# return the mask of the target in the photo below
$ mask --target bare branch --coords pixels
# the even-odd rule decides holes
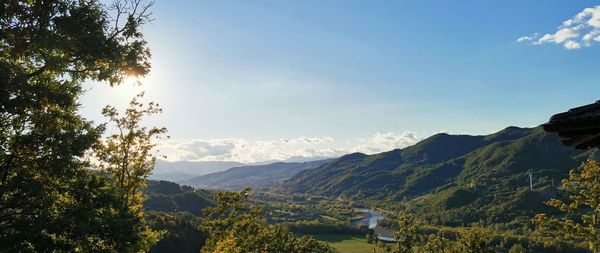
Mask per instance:
[[[128,29],[130,25],[134,25],[135,23],[142,24],[146,21],[150,22],[154,19],[151,18],[152,12],[149,12],[150,7],[154,6],[154,1],[151,1],[144,5],[145,0],[126,0],[122,1],[116,0],[111,4],[111,10],[115,12],[115,16],[112,21],[114,24],[112,31],[110,31],[110,38],[114,38],[118,36]],[[121,27],[121,17],[127,16],[127,19]],[[131,15],[133,18],[133,24],[130,23],[129,18]]]

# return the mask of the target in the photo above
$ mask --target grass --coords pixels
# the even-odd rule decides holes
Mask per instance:
[[[352,221],[356,221],[364,219],[366,217],[363,215],[355,215],[357,216],[353,216],[350,220]]]
[[[339,220],[333,217],[325,215],[319,215],[324,219],[325,219],[333,221],[339,221]]]
[[[329,245],[333,247],[342,253],[367,253],[371,252],[371,244],[368,244],[366,239],[364,236],[356,235],[351,235],[329,234],[323,234],[319,235],[315,235],[316,239],[329,243]]]

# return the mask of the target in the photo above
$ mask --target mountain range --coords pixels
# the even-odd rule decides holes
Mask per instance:
[[[485,219],[491,222],[505,223],[527,218],[540,211],[551,212],[543,203],[547,199],[561,195],[557,189],[562,179],[566,178],[569,170],[577,168],[585,159],[599,157],[595,149],[583,151],[564,146],[557,135],[545,132],[541,127],[531,128],[508,127],[494,134],[477,136],[465,135],[436,134],[412,146],[372,155],[354,153],[337,158],[306,162],[279,162],[255,165],[248,165],[232,162],[195,162],[159,163],[158,174],[165,175],[167,167],[173,173],[189,173],[175,181],[200,188],[238,190],[246,187],[266,189],[277,193],[317,195],[359,201],[365,203],[378,203],[388,208],[414,211],[421,219],[436,223],[451,225],[463,224]],[[531,173],[533,190],[529,188],[529,173]],[[203,173],[194,177],[191,173]]]
[[[320,163],[310,163],[316,161],[331,159],[326,157],[308,157],[296,156],[280,161],[265,161],[253,163],[244,163],[232,161],[175,161],[157,160],[153,173],[149,178],[151,180],[162,180],[181,183],[209,188],[234,189],[242,188],[246,187],[244,183],[240,183],[238,179],[240,170],[238,169],[225,174],[218,174],[205,178],[192,180],[197,177],[214,173],[225,171],[232,168],[237,168],[241,167],[250,169],[250,173],[242,173],[245,175],[253,175],[254,177],[248,181],[248,186],[253,187],[258,187],[292,177],[295,173],[308,168],[313,168],[313,165],[320,165]],[[228,174],[232,176],[231,180],[236,181],[230,184],[226,183]],[[269,170],[274,170],[273,178],[269,179]],[[256,172],[256,175],[251,174]]]
[[[255,165],[236,167],[223,171],[200,176],[188,180],[180,181],[180,183],[200,188],[213,189],[220,189],[237,190],[249,187],[256,189],[287,179],[302,171],[319,167],[330,160],[322,160],[303,162],[278,162],[262,165]]]
[[[407,208],[421,214],[424,219],[440,223],[448,224],[470,222],[480,219],[489,219],[494,222],[505,222],[520,217],[526,217],[545,208],[543,201],[556,195],[556,185],[565,178],[569,170],[576,168],[586,159],[596,154],[596,150],[581,151],[564,146],[557,135],[544,132],[541,127],[533,128],[509,127],[494,134],[480,136],[436,134],[410,147],[372,155],[357,153],[350,154],[328,161],[318,168],[302,171],[273,188],[275,192],[288,194],[299,193],[357,200],[376,200],[392,203],[402,203],[402,207],[398,205],[391,207]],[[534,191],[529,190],[528,174],[532,171]],[[505,210],[511,210],[509,215]]]

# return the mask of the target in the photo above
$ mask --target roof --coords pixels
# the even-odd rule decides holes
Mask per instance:
[[[394,238],[394,234],[392,230],[387,229],[383,228],[380,226],[376,226],[373,230],[375,235],[377,236],[379,240],[388,242],[392,242],[396,241]]]
[[[560,113],[552,116],[547,124],[542,125],[543,129],[548,132],[557,132],[562,139],[563,144],[579,149],[586,149],[600,146],[600,100],[594,103],[587,105],[571,109],[566,112]]]

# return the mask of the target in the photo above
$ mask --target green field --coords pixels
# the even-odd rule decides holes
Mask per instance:
[[[328,234],[324,234],[320,235],[314,235],[317,239],[328,243],[340,252],[345,253],[367,253],[371,252],[371,244],[368,244],[364,236],[356,235],[350,235]]]

